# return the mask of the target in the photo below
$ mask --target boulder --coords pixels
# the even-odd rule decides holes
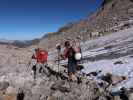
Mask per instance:
[[[6,89],[6,94],[17,94],[17,91],[14,87],[10,86]]]
[[[111,80],[112,75],[109,73],[107,73],[107,74],[100,77],[102,80],[108,82],[110,85],[112,82],[112,78]]]
[[[54,83],[51,87],[51,89],[57,91],[58,90],[64,93],[65,92],[70,92],[70,89],[67,87],[63,85],[65,85],[65,81],[58,81]]]
[[[3,81],[5,82],[0,82],[0,90],[6,90],[9,86],[9,82]]]
[[[0,100],[3,100],[3,98],[4,97],[0,96]]]
[[[121,100],[119,96],[114,96],[114,98],[112,99],[117,100]]]
[[[52,90],[55,90],[59,88],[65,84],[65,81],[58,81],[54,83],[51,87]]]
[[[3,100],[18,100],[16,98],[16,94],[6,94],[3,96]]]
[[[113,75],[109,73],[107,73],[107,74],[102,76],[101,78],[104,82],[105,81],[109,83],[110,86],[110,84],[115,85],[123,81],[124,80],[128,79],[124,76]]]
[[[119,64],[123,64],[123,62],[121,61],[117,61],[113,64],[115,65]]]
[[[133,93],[130,93],[129,96],[129,100],[133,100]]]
[[[131,13],[133,13],[133,8],[129,8],[128,11],[129,15]]]
[[[92,76],[90,75],[96,76],[103,71],[100,70],[98,71],[96,71],[88,73],[87,76]]]
[[[112,84],[115,85],[123,81],[124,80],[126,80],[126,78],[127,77],[123,76],[112,75],[111,80],[112,80]]]
[[[56,97],[52,96],[48,96],[47,100],[57,100]]]

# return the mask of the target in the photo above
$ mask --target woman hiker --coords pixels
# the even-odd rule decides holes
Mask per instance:
[[[76,52],[78,51],[76,47],[70,44],[70,41],[66,41],[64,45],[65,49],[64,50],[64,54],[60,56],[65,59],[68,58],[68,72],[69,80],[72,81],[76,81],[77,79],[76,74],[75,76],[77,67],[77,61],[75,57]]]

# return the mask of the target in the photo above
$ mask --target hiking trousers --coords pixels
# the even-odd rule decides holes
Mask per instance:
[[[37,69],[36,73],[39,75],[47,75],[48,77],[49,73],[49,72],[47,68],[47,63],[38,63],[37,65]]]
[[[68,74],[75,74],[76,73],[77,63],[76,61],[72,60],[68,60]]]

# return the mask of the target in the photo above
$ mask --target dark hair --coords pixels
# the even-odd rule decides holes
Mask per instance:
[[[70,42],[69,41],[65,41],[64,47],[65,46],[66,47],[70,46]]]
[[[36,49],[33,50],[38,51],[37,47]]]

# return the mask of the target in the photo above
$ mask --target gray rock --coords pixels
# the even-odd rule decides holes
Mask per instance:
[[[103,96],[99,97],[99,99],[97,100],[108,100],[104,97]]]
[[[0,90],[4,90],[8,88],[9,86],[9,82],[3,81],[5,82],[0,82]]]
[[[113,64],[115,65],[119,64],[123,64],[123,62],[121,61],[117,61]]]
[[[40,100],[47,100],[47,96],[43,95],[41,95]]]
[[[53,96],[48,96],[47,100],[57,100],[57,98]]]
[[[119,96],[115,96],[114,99],[115,100],[121,100]]]
[[[58,90],[62,92],[70,92],[70,89],[68,87],[62,86],[65,85],[65,81],[58,81],[54,83],[51,87],[52,90]]]
[[[0,100],[3,100],[3,98],[4,97],[0,96]]]
[[[115,85],[123,81],[124,80],[128,79],[124,76],[113,75],[109,73],[108,73],[100,78],[103,79],[101,80],[108,82],[109,84],[110,86],[110,84]]]
[[[130,93],[129,96],[129,100],[133,100],[133,93]]]
[[[133,13],[133,8],[129,8],[128,11],[129,15],[131,13]]]
[[[124,76],[112,75],[111,80],[112,80],[112,84],[115,85],[123,81],[124,80],[128,79]]]
[[[40,100],[41,96],[38,94],[33,94],[31,95],[26,95],[24,99],[25,100]]]

